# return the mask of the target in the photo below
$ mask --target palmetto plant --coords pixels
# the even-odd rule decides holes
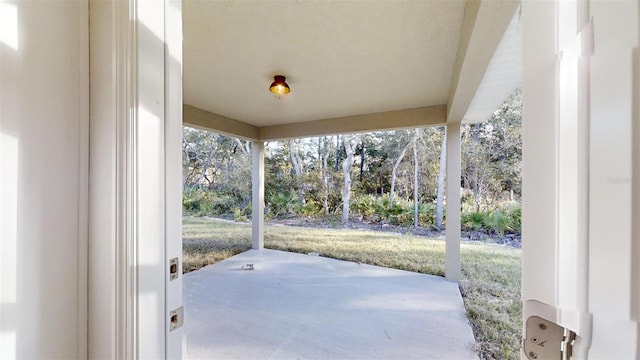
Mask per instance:
[[[468,212],[462,214],[462,222],[463,228],[469,230],[478,231],[485,227],[487,221],[488,215],[486,212]]]
[[[488,229],[500,236],[504,236],[505,232],[514,230],[514,227],[512,226],[510,217],[501,210],[496,210],[488,216],[485,223]]]
[[[294,212],[295,205],[296,199],[293,193],[289,192],[270,192],[267,199],[266,204],[268,208],[270,216],[274,218],[280,216]]]

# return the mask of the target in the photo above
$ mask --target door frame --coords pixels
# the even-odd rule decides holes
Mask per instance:
[[[181,258],[180,241],[167,241],[176,237],[181,238],[181,154],[182,104],[182,33],[181,0],[141,0],[109,1],[91,0],[89,13],[90,23],[90,194],[89,229],[91,242],[89,252],[89,357],[126,359],[147,358],[181,358],[182,332],[180,328],[171,331],[171,311],[181,307],[181,264],[177,264],[178,279],[170,280],[168,258]]]

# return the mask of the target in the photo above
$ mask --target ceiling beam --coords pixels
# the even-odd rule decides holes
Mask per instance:
[[[189,126],[216,132],[235,137],[252,140],[258,140],[259,136],[259,128],[215,113],[209,112],[193,106],[185,104],[183,107],[183,124]]]
[[[459,122],[463,119],[484,76],[486,70],[520,2],[512,0],[486,0],[482,1],[476,0],[469,0],[466,5],[461,35],[451,87],[447,117],[447,122]]]
[[[327,119],[263,127],[259,129],[261,140],[276,140],[347,133],[368,132],[408,128],[444,125],[446,120],[446,105],[435,106],[369,114]]]
[[[183,112],[183,124],[189,126],[251,140],[258,140],[267,141],[347,133],[368,132],[420,127],[444,125],[446,120],[446,105],[442,105],[394,111],[318,120],[306,122],[268,126],[259,128],[251,125],[188,105],[184,105]]]

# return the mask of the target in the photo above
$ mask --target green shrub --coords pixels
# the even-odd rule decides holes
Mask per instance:
[[[501,210],[495,210],[490,214],[486,220],[485,224],[488,230],[489,230],[502,237],[507,231],[513,231],[512,225],[510,222],[510,218]]]
[[[233,213],[233,209],[236,204],[236,199],[229,195],[224,194],[220,194],[212,192],[205,192],[201,198],[200,203],[201,203],[200,208],[202,215],[220,215],[229,214]]]
[[[200,202],[198,198],[193,196],[193,194],[189,192],[183,192],[183,197],[182,201],[183,211],[188,214],[195,214],[199,212],[200,210]]]
[[[370,217],[374,215],[381,215],[377,213],[380,210],[376,204],[377,197],[370,194],[365,195],[358,195],[354,197],[350,205],[351,206],[350,210],[357,214],[367,217]]]
[[[494,209],[493,211],[478,212],[474,211],[466,211],[461,214],[462,222],[462,229],[466,231],[483,231],[501,236],[503,236],[508,233],[521,234],[521,209],[520,204],[513,203],[506,206]]]
[[[473,211],[471,212],[466,212],[461,214],[462,222],[462,226],[463,230],[470,231],[479,231],[483,229],[487,223],[488,213],[484,212],[479,212]]]
[[[233,211],[234,217],[234,221],[239,222],[248,222],[249,220],[248,215],[251,213],[246,211],[248,208],[239,209],[241,208],[234,208]]]
[[[295,213],[301,216],[314,217],[321,215],[323,213],[323,209],[322,205],[313,199],[306,199],[305,204],[300,204],[298,201],[294,208]]]
[[[412,225],[414,220],[414,205],[413,201],[400,198],[395,199],[393,205],[389,209],[389,198],[387,194],[382,196],[367,194],[369,195],[359,195],[355,196],[351,204],[351,210],[355,213],[378,220],[385,220],[394,225],[403,225],[405,226]],[[419,203],[418,213],[420,226],[429,227],[433,226],[435,217],[435,209],[436,207],[434,203]]]
[[[266,201],[266,205],[270,218],[276,218],[281,216],[295,213],[295,206],[297,201],[297,197],[293,193],[289,192],[272,192],[268,194]]]
[[[376,196],[375,199],[373,206],[374,208],[374,213],[378,215],[381,219],[386,219],[387,215],[387,210],[389,202],[389,198],[388,194],[387,194],[380,196]]]
[[[435,224],[436,204],[432,202],[428,203],[424,203],[420,202],[418,205],[419,226],[424,227],[433,227]]]
[[[393,214],[388,217],[388,222],[393,225],[397,225],[406,226],[412,224],[412,220],[409,215],[409,214],[405,213],[402,213],[398,214]]]
[[[505,210],[507,215],[509,219],[511,231],[519,235],[521,234],[522,215],[521,208],[520,204],[516,203],[509,206]]]
[[[202,216],[205,215],[221,215],[232,214],[235,207],[242,207],[242,199],[231,194],[222,193],[211,190],[190,189],[183,192],[183,211],[189,214]]]

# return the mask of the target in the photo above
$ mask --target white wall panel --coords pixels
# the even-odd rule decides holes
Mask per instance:
[[[523,69],[523,161],[522,246],[523,250],[522,271],[522,301],[534,298],[548,304],[556,304],[557,260],[556,248],[557,210],[557,193],[556,186],[557,172],[556,77],[556,25],[555,2],[534,2],[526,1],[522,3]]]
[[[86,289],[88,143],[88,3],[84,1],[33,2],[5,1],[0,4],[0,106],[0,209],[0,295],[0,358],[86,358]]]
[[[638,241],[638,234],[633,234],[633,224],[639,222],[638,213],[632,212],[632,198],[639,185],[633,182],[633,132],[638,126],[637,114],[634,120],[634,105],[638,95],[633,93],[634,79],[637,75],[638,65],[634,58],[634,53],[640,44],[640,6],[637,1],[628,0],[615,2],[591,1],[590,10],[594,23],[594,51],[591,63],[591,92],[590,211],[589,307],[593,315],[593,340],[590,359],[637,358],[640,354],[638,318],[634,318],[635,312],[633,301],[639,288],[633,282],[633,263],[639,260],[633,257],[633,240]]]

